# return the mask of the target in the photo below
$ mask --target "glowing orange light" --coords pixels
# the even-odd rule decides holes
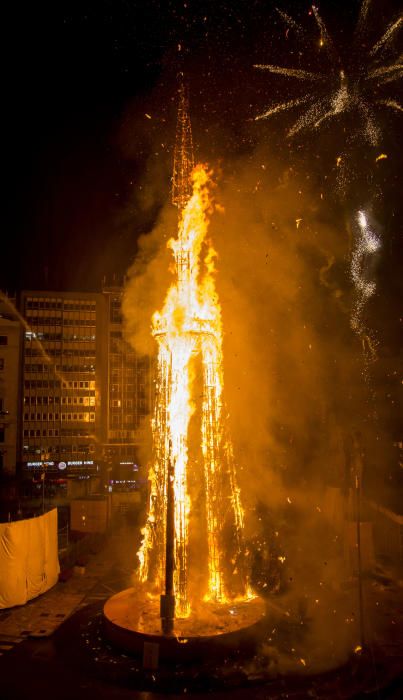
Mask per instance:
[[[209,194],[210,179],[206,167],[199,165],[193,170],[193,193],[182,214],[177,238],[171,238],[167,245],[174,255],[176,272],[174,281],[168,290],[162,310],[154,313],[152,321],[152,332],[158,343],[158,370],[156,407],[152,424],[155,453],[155,460],[149,476],[150,492],[148,520],[142,532],[143,540],[138,556],[140,561],[140,581],[153,580],[157,588],[162,586],[164,574],[165,517],[167,497],[166,476],[168,462],[173,465],[174,485],[175,572],[174,579],[177,617],[186,617],[190,612],[188,584],[188,555],[190,499],[188,491],[188,466],[189,460],[188,427],[196,406],[192,397],[193,379],[192,359],[196,356],[201,358],[203,378],[203,396],[201,410],[201,447],[204,465],[205,503],[207,524],[208,570],[206,600],[221,602],[228,600],[224,580],[224,555],[221,539],[224,520],[222,486],[224,470],[228,484],[228,491],[225,501],[230,504],[235,532],[239,542],[243,524],[243,512],[240,501],[240,493],[236,482],[232,446],[225,432],[222,413],[223,391],[222,334],[221,310],[215,286],[215,250],[206,239],[212,205]],[[246,580],[244,584],[244,597],[252,596]]]

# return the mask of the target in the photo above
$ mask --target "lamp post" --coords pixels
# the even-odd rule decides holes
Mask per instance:
[[[174,468],[172,460],[172,444],[170,440],[169,457],[167,467],[167,476],[166,489],[167,497],[166,520],[166,555],[165,578],[165,593],[160,596],[160,614],[163,634],[167,636],[172,636],[174,628],[175,608],[174,579],[174,570],[175,566],[174,555],[174,543],[175,535],[174,512],[175,505],[174,484]]]
[[[42,484],[42,512],[44,515],[45,509],[45,481],[46,471],[47,465],[48,467],[47,461],[49,458],[49,453],[45,451],[44,450],[41,454],[42,468],[41,476]]]

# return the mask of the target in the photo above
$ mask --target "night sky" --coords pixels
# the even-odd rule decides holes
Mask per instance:
[[[7,182],[6,207],[0,287],[12,293],[22,288],[99,289],[103,275],[123,274],[135,254],[137,235],[150,229],[169,194],[176,112],[176,75],[183,68],[189,81],[193,130],[197,156],[214,164],[220,161],[225,177],[235,159],[247,156],[266,143],[279,161],[300,171],[311,172],[323,189],[337,153],[337,126],[322,137],[308,136],[286,142],[285,130],[292,120],[288,115],[259,123],[252,120],[271,100],[288,99],[289,81],[253,70],[253,64],[267,62],[313,70],[326,60],[319,51],[293,37],[271,3],[261,0],[164,2],[129,0],[60,0],[55,3],[18,3],[8,10],[5,25],[7,51],[3,143],[4,172]],[[393,296],[399,293],[399,281],[393,277],[399,258],[399,162],[396,156],[400,123],[399,115],[385,112],[381,117],[384,134],[380,150],[390,153],[381,173],[382,201],[380,208],[386,239],[383,275],[389,279]],[[339,2],[327,0],[318,8],[347,56],[359,3],[347,2],[341,14]],[[398,14],[397,2],[374,0],[370,30],[375,38]],[[308,3],[291,0],[277,5],[300,21],[315,39],[319,35]],[[333,216],[339,205],[336,200],[326,215]]]

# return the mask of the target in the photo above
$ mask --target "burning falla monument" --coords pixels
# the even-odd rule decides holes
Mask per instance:
[[[221,310],[215,284],[215,251],[208,235],[209,219],[215,207],[211,194],[212,185],[207,166],[194,164],[191,127],[186,88],[182,82],[179,91],[179,104],[174,159],[172,202],[178,209],[178,233],[167,242],[174,259],[174,275],[161,311],[155,312],[152,319],[152,333],[158,348],[155,405],[152,419],[153,459],[149,475],[149,497],[147,518],[139,551],[138,587],[124,591],[107,602],[104,612],[110,630],[115,631],[118,643],[130,633],[136,638],[135,647],[141,646],[143,636],[167,643],[168,637],[176,641],[227,638],[255,625],[264,614],[264,604],[250,589],[243,536],[244,518],[224,400],[224,388]]]

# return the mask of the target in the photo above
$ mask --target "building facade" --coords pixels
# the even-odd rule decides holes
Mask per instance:
[[[107,348],[105,383],[103,390],[107,410],[103,411],[103,451],[111,480],[120,483],[134,483],[145,476],[140,464],[139,451],[144,440],[144,426],[146,418],[150,411],[151,395],[151,386],[150,377],[151,371],[149,358],[139,357],[125,339],[121,310],[123,291],[121,286],[103,287],[103,295],[105,300]]]
[[[139,462],[139,447],[142,440],[141,427],[150,409],[150,385],[149,360],[138,357],[124,339],[121,312],[123,287],[106,287],[99,293],[24,291],[21,296],[21,313],[26,322],[23,335],[23,341],[21,461],[24,473],[38,474],[44,470],[51,476],[83,478],[102,476],[102,482],[136,483],[142,477]]]
[[[33,472],[43,469],[68,475],[77,474],[90,475],[99,472],[100,466],[99,442],[103,351],[102,342],[103,298],[100,294],[66,292],[60,293],[23,291],[21,298],[21,311],[26,321],[23,344],[22,459],[23,468]]]
[[[0,300],[0,477],[14,477],[16,473],[16,467],[18,459],[18,449],[20,425],[20,381],[21,359],[21,343],[22,327],[14,306],[14,300],[5,297]]]

